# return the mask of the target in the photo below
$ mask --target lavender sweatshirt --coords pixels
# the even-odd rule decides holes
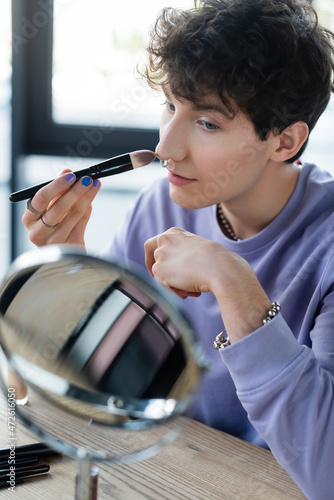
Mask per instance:
[[[144,244],[145,240],[174,226],[182,228],[216,242],[237,253],[249,262],[270,299],[281,301],[282,313],[269,323],[221,352],[215,351],[212,346],[214,338],[224,328],[216,298],[210,293],[203,294],[198,298],[187,298],[183,303],[205,352],[212,365],[209,373],[204,376],[194,407],[196,419],[210,426],[222,430],[254,444],[269,448],[282,466],[290,475],[310,500],[334,500],[334,277],[334,178],[312,165],[304,164],[297,185],[287,204],[273,222],[254,237],[238,242],[231,241],[223,235],[217,222],[215,206],[196,210],[183,209],[170,200],[167,179],[159,180],[142,193],[111,244],[101,256],[108,258],[117,257],[144,267]]]

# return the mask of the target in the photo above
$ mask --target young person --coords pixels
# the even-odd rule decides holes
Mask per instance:
[[[301,0],[206,0],[197,8],[187,11],[168,9],[162,11],[152,32],[146,76],[150,84],[163,88],[166,98],[156,154],[167,165],[168,177],[154,184],[143,192],[103,256],[120,258],[147,267],[149,273],[181,297],[204,349],[212,364],[212,369],[204,378],[194,407],[196,419],[258,445],[268,447],[309,499],[333,499],[334,483],[332,472],[334,456],[334,182],[329,174],[312,165],[299,163],[310,133],[329,101],[333,87],[334,50],[332,33],[318,25],[315,12],[308,2]],[[68,170],[35,195],[22,219],[36,245],[63,243],[84,244],[84,232],[100,182],[86,178],[75,183]],[[216,342],[217,351],[212,347],[216,336],[221,330],[227,330]]]

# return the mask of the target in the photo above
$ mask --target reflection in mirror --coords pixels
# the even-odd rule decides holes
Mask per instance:
[[[28,386],[36,405],[31,402],[20,410],[21,415],[36,427],[39,433],[43,429],[77,446],[84,443],[74,443],[69,429],[60,436],[61,422],[77,422],[76,418],[80,418],[80,425],[89,425],[92,437],[97,426],[106,424],[130,429],[144,428],[184,412],[193,397],[201,377],[203,363],[188,320],[155,286],[133,270],[128,270],[118,263],[102,261],[65,246],[53,246],[25,254],[15,261],[1,289],[0,306],[1,345],[13,370]],[[53,409],[47,422],[39,416],[41,407],[56,407],[58,412],[55,422]],[[98,443],[93,436],[92,443]]]

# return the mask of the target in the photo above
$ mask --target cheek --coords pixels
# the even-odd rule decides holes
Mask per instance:
[[[201,178],[206,179],[213,179],[215,176],[224,177],[224,175],[235,174],[240,170],[241,166],[240,156],[233,145],[227,144],[223,144],[216,147],[209,148],[207,147],[200,150],[197,156],[197,163]]]
[[[207,194],[217,195],[218,197],[228,189],[235,190],[247,173],[249,165],[245,159],[245,155],[238,151],[238,142],[232,141],[227,141],[222,144],[211,148],[206,148],[197,159],[198,171],[198,179],[201,183],[202,187]]]
[[[261,161],[265,147],[262,143],[255,141],[253,137],[248,137],[246,134],[241,137],[235,138],[231,137],[210,150],[207,150],[207,163],[212,167],[207,170],[217,175],[221,175],[225,172],[227,176],[236,177],[241,174],[243,175],[255,164]]]
[[[252,131],[248,131],[241,136],[238,143],[237,151],[239,159],[246,165],[257,164],[267,158],[268,158],[268,152],[270,148],[270,144],[269,141],[261,141],[256,134]]]

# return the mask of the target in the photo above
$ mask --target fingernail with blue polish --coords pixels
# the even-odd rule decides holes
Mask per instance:
[[[92,182],[92,179],[89,177],[83,177],[81,182],[83,182],[81,183],[85,186],[89,186]]]
[[[65,180],[68,182],[71,182],[76,179],[76,177],[74,173],[69,173],[65,176]]]
[[[93,182],[93,186],[96,188],[97,188],[99,187],[101,183],[100,183],[99,179],[95,179]]]

